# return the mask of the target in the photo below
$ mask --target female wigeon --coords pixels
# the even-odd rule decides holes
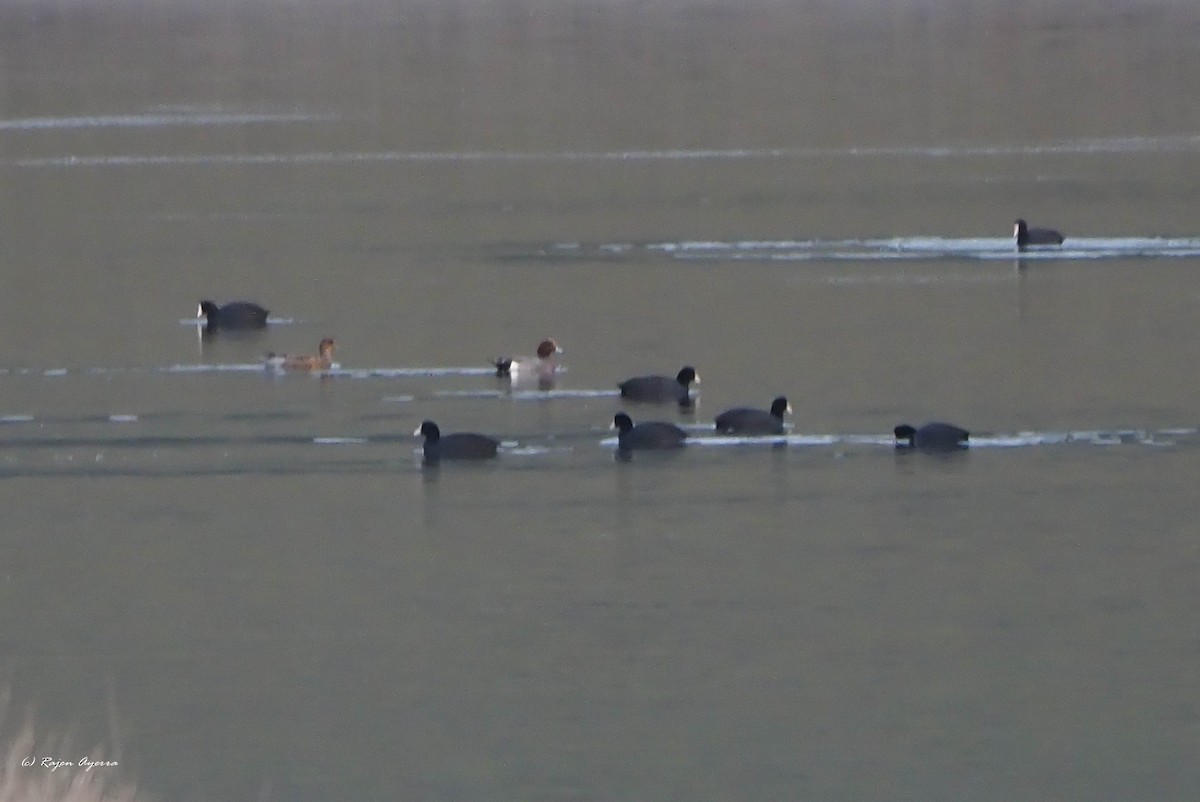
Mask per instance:
[[[268,354],[266,359],[268,366],[284,370],[304,370],[309,371],[330,369],[333,364],[332,358],[335,347],[335,341],[331,338],[325,338],[320,341],[317,355],[311,355]]]

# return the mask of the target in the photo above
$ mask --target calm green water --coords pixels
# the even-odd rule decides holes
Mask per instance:
[[[998,2],[691,3],[117,2],[26,0],[0,8],[0,458],[0,649],[12,693],[8,724],[32,708],[43,728],[118,755],[121,775],[163,800],[618,799],[1194,799],[1200,791],[1200,662],[1197,515],[1200,260],[1192,254],[1200,145],[1200,10],[1188,3],[1063,2],[1052,8]],[[616,461],[609,442],[617,380],[689,364],[703,375],[697,413],[630,406],[634,419],[675,419],[698,437],[683,453]],[[703,428],[719,410],[790,397],[794,437],[787,448],[713,441]],[[425,418],[506,441],[494,463],[422,469],[411,430]],[[556,395],[515,392],[484,370],[494,355],[529,351],[547,335],[566,349]],[[948,458],[895,454],[886,442],[895,423],[947,419],[971,428],[979,447]],[[203,341],[186,318],[207,298],[260,300],[276,320],[265,332]],[[323,336],[337,338],[339,370],[326,377],[256,370],[266,351],[312,351]],[[1062,258],[1011,259],[1005,241],[1017,216],[1067,232]]]

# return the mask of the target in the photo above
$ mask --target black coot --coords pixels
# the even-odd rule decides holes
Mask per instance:
[[[715,417],[716,431],[731,434],[767,435],[784,433],[784,414],[792,412],[787,397],[781,396],[774,399],[769,410],[744,407],[731,408]]]
[[[624,413],[617,413],[614,417],[612,427],[618,431],[618,448],[623,451],[650,449],[672,449],[684,447],[687,436],[683,429],[670,423],[653,421],[645,422],[635,425],[630,417]]]
[[[255,303],[246,301],[234,301],[221,306],[210,300],[204,300],[199,303],[197,316],[206,318],[206,328],[211,331],[218,329],[247,329],[262,328],[267,325],[268,310]]]
[[[676,402],[683,406],[689,406],[693,403],[688,389],[692,383],[699,383],[700,379],[695,370],[689,366],[684,366],[674,378],[659,375],[641,376],[628,379],[618,384],[621,396],[629,400],[654,403],[663,403]]]
[[[939,422],[929,422],[919,428],[906,424],[897,425],[894,430],[896,449],[915,449],[923,451],[953,451],[968,447],[969,431],[952,424]]]
[[[441,459],[488,459],[496,456],[499,443],[496,439],[478,433],[457,433],[442,435],[437,424],[426,419],[413,434],[424,437],[423,454],[426,462],[435,462]]]
[[[1056,230],[1040,228],[1029,228],[1025,220],[1017,219],[1014,225],[1014,235],[1017,248],[1022,249],[1029,245],[1061,245],[1064,240],[1064,236]]]

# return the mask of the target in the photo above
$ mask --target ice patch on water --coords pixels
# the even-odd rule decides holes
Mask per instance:
[[[506,441],[501,444],[502,453],[515,456],[543,456],[551,454],[567,453],[573,450],[569,447],[552,447],[526,444],[522,445]]]
[[[354,378],[402,378],[411,377],[420,378],[450,376],[472,376],[495,375],[495,367],[438,367],[385,367],[346,369],[341,374]]]
[[[449,398],[502,398],[506,394],[497,390],[441,390],[434,393],[434,397]]]
[[[890,434],[853,434],[843,435],[835,442],[851,445],[867,445],[874,446],[879,445],[893,447],[895,443],[894,436]]]
[[[61,117],[35,117],[0,120],[0,131],[60,130],[71,129],[171,127],[190,126],[237,126],[241,125],[331,121],[338,119],[336,115],[325,115],[293,113],[230,112],[226,111],[192,109],[180,107],[173,111],[169,110],[140,114]]]
[[[978,237],[952,238],[923,235],[891,238],[770,240],[700,240],[652,242],[640,244],[620,243],[602,243],[591,245],[572,243],[565,247],[554,244],[529,249],[531,254],[577,258],[590,256],[656,255],[678,260],[705,260],[783,262],[869,262],[953,260],[1023,262],[1027,261],[1180,258],[1200,257],[1200,237],[1075,237],[1068,234],[1063,245],[1033,246],[1018,252],[1011,237]]]
[[[207,322],[206,318],[199,316],[183,318],[178,321],[180,325],[196,327],[204,327]],[[297,323],[297,318],[285,317],[268,316],[265,322],[269,325],[289,325]],[[253,333],[256,329],[233,329],[228,332],[234,334]]]
[[[619,390],[595,389],[558,389],[510,391],[491,389],[468,389],[466,390],[439,390],[434,392],[434,396],[449,398],[508,398],[518,401],[543,401],[549,399],[576,399],[607,398],[619,396]]]
[[[687,441],[689,445],[712,446],[751,445],[786,445],[789,441],[786,435],[762,436],[715,436],[691,437],[690,435]]]
[[[512,392],[511,397],[516,400],[542,400],[548,398],[602,398],[619,396],[619,390],[583,389],[550,389],[548,390],[533,390]]]
[[[1077,444],[1099,446],[1138,445],[1164,447],[1177,445],[1177,438],[1200,434],[1200,429],[1191,428],[1156,430],[1132,429],[1028,432],[971,435],[968,446],[971,450],[1021,448]],[[754,436],[711,435],[689,435],[686,442],[690,446],[722,447],[752,445],[786,445],[792,447],[823,447],[839,445],[895,448],[895,440],[893,434],[840,434],[803,433],[797,434]],[[615,447],[619,438],[612,436],[599,441],[602,446]]]
[[[123,367],[101,366],[71,369],[67,368],[25,368],[9,369],[13,375],[39,375],[47,377],[67,376],[71,372],[105,376],[126,373],[200,374],[211,373],[276,371],[280,373],[316,374],[355,379],[384,378],[432,378],[448,376],[495,376],[495,367],[401,367],[345,368],[337,361],[327,370],[290,370],[283,367],[281,355],[258,362],[250,363],[177,363],[160,367]],[[591,393],[609,395],[616,391],[565,390],[561,391],[550,390],[525,393],[510,393],[515,397],[556,396],[563,397],[588,397]],[[484,391],[490,395],[507,395],[498,390]]]
[[[839,159],[936,159],[1060,155],[1104,155],[1130,153],[1183,153],[1200,151],[1200,135],[1147,137],[1082,138],[1043,143],[972,145],[930,145],[822,147],[633,149],[606,151],[567,150],[549,151],[346,151],[248,154],[224,153],[178,155],[154,154],[114,156],[68,156],[3,160],[0,166],[28,168],[169,166],[174,165],[273,165],[398,162],[463,164],[468,163],[542,162],[552,163],[713,161]],[[252,123],[309,122],[338,119],[330,115],[235,113],[216,111],[87,117],[46,118],[0,121],[0,130],[36,130],[42,128],[88,128],[118,126],[209,125],[242,125]]]
[[[196,373],[245,372],[261,372],[267,366],[263,363],[243,363],[241,364],[174,364],[161,369],[164,373],[183,373],[187,374]]]

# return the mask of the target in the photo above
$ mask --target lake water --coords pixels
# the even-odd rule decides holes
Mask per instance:
[[[0,7],[0,537],[0,650],[12,694],[7,723],[32,710],[41,727],[119,757],[121,775],[162,800],[438,799],[1194,800],[1200,793],[1199,413],[1194,369],[1199,358],[1200,8],[1191,2],[949,0],[476,2],[15,0]],[[787,446],[719,439],[707,428],[717,411],[781,395],[795,408]],[[424,418],[503,439],[496,461],[423,468],[411,432]],[[681,453],[615,460],[608,423],[624,407],[636,418],[680,421],[696,439]],[[696,412],[620,404],[616,381],[690,364],[703,376]],[[547,335],[562,343],[565,370],[552,394],[511,388],[486,370],[492,356],[529,352]],[[266,332],[202,339],[191,317],[200,298],[260,300],[273,314]],[[891,427],[933,418],[971,428],[975,447],[947,457],[893,452]],[[322,377],[261,370],[265,352],[309,351],[333,335],[339,368]],[[1009,237],[1015,217],[1066,232],[1064,247],[1017,257]]]

